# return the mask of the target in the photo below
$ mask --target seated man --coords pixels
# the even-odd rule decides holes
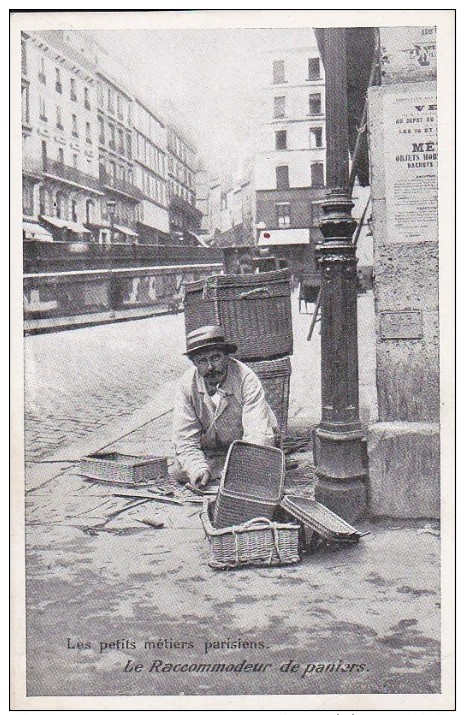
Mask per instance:
[[[237,350],[237,346],[226,342],[222,328],[215,326],[205,326],[189,333],[186,339],[186,354],[194,364],[182,377],[177,396],[174,415],[174,431],[173,438],[177,460],[176,477],[181,483],[189,482],[194,486],[205,487],[211,479],[218,478],[223,467],[227,451],[232,442],[239,439],[260,445],[273,446],[278,429],[276,419],[266,400],[260,380],[250,368],[229,355]]]

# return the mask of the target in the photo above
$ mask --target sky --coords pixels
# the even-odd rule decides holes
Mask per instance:
[[[124,78],[129,89],[149,97],[154,106],[167,110],[166,102],[170,104],[169,111],[182,127],[186,127],[196,146],[203,165],[214,176],[232,176],[242,173],[242,167],[253,154],[255,138],[261,115],[260,87],[270,79],[273,49],[314,44],[313,30],[303,29],[129,30],[102,30],[91,33],[101,48],[116,59],[123,68]]]

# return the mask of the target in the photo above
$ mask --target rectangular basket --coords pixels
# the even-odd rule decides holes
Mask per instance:
[[[292,354],[293,347],[290,278],[290,272],[286,269],[259,274],[209,276],[205,281],[196,281],[185,285],[184,309],[186,334],[205,325],[219,325],[223,328],[226,340],[238,344],[237,357],[242,360],[253,360],[268,359]]]
[[[281,523],[265,519],[254,519],[248,522],[231,527],[218,529],[213,526],[211,520],[212,507],[211,502],[206,502],[201,513],[201,520],[210,545],[210,552],[209,567],[217,569],[229,569],[247,566],[278,566],[298,563],[301,559],[301,526],[294,523]]]
[[[286,434],[287,430],[289,406],[290,378],[292,371],[290,357],[285,357],[272,360],[246,363],[255,373],[259,378],[262,384],[265,394],[266,399],[276,417],[282,437]]]
[[[247,443],[242,441],[235,441],[229,448],[214,509],[214,525],[218,528],[224,528],[256,518],[271,518],[282,497],[285,477],[285,461],[284,454],[280,449]]]
[[[116,452],[103,452],[89,455],[80,459],[80,475],[101,481],[126,484],[131,483],[148,483],[158,481],[168,477],[167,458],[158,456],[137,456],[121,454]]]

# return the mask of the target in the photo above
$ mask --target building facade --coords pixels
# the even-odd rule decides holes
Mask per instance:
[[[101,221],[99,226],[95,226],[95,235],[101,243],[134,243],[138,241],[138,235],[135,224],[136,207],[141,199],[141,195],[134,182],[134,166],[133,99],[129,92],[123,88],[120,81],[112,78],[108,73],[99,69],[97,73],[98,144],[99,178],[105,194],[101,202]]]
[[[167,162],[167,132],[164,124],[157,115],[137,98],[134,105],[134,147],[135,169],[135,182],[142,195],[142,199],[136,207],[136,219],[141,243],[152,243],[161,244],[168,243],[170,238],[170,226],[168,208]]]
[[[196,163],[196,151],[175,126],[171,124],[168,128],[168,142],[167,146],[168,156],[169,215],[170,233],[174,242],[179,242],[189,245],[199,245],[198,236],[201,231],[201,224],[202,214],[196,207],[195,177]]]
[[[195,149],[178,128],[171,127],[169,131],[157,111],[145,100],[124,86],[121,67],[87,34],[70,30],[22,33],[22,73],[21,77],[23,164],[23,239],[30,240],[80,242],[123,243],[199,245],[202,214],[196,207],[195,172],[197,159]]]
[[[319,202],[323,196],[325,181],[325,158],[326,150],[325,127],[325,86],[323,66],[316,45],[286,51],[280,54],[275,52],[268,54],[267,67],[268,75],[262,92],[263,118],[255,164],[256,204],[256,217],[259,228],[259,245],[306,244],[312,241],[312,228],[316,229],[319,218]]]
[[[23,152],[23,238],[66,241],[87,240],[92,236],[88,225],[90,215],[99,217],[100,200],[103,195],[99,181],[97,139],[96,84],[93,65],[67,43],[62,32],[46,32],[23,33],[22,40],[22,126]]]

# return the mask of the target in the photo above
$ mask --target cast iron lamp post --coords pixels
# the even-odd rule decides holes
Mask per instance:
[[[354,205],[350,197],[349,180],[349,159],[347,83],[346,31],[343,27],[322,29],[324,39],[327,148],[326,163],[326,196],[322,204],[322,215],[320,227],[325,240],[316,249],[321,271],[321,357],[322,419],[316,431],[317,442],[316,499],[350,522],[364,514],[367,505],[366,486],[366,470],[364,465],[362,433],[359,412],[358,345],[357,340],[357,280],[355,248],[351,238],[357,224],[350,214]]]

